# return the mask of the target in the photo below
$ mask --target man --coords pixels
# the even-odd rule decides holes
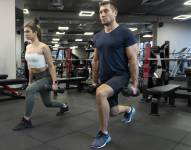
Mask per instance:
[[[124,117],[122,120],[126,123],[130,122],[135,112],[135,108],[127,106],[118,105],[118,94],[124,86],[128,86],[129,79],[131,76],[132,85],[132,89],[134,93],[136,93],[138,82],[138,68],[137,59],[138,47],[136,43],[136,40],[132,33],[125,27],[121,26],[116,22],[117,10],[115,3],[108,1],[99,2],[100,10],[99,10],[101,22],[104,26],[104,30],[96,34],[94,38],[94,48],[95,46],[94,57],[92,63],[93,70],[92,79],[93,77],[92,85],[97,87],[98,79],[99,78],[101,85],[97,88],[96,93],[96,98],[100,128],[98,133],[96,137],[91,144],[91,148],[101,148],[111,141],[111,138],[108,132],[108,126],[109,116],[115,116],[119,114],[124,113]]]

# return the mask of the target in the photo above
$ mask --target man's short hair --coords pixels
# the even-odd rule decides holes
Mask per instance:
[[[113,1],[103,1],[105,0],[99,2],[99,7],[100,7],[104,5],[108,5],[108,3],[111,7],[112,8],[116,10],[119,10],[117,8],[117,4]]]

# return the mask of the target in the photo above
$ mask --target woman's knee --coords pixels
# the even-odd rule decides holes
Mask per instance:
[[[35,90],[34,87],[30,86],[29,85],[26,89],[26,96],[29,95],[34,94]]]
[[[52,103],[50,102],[44,102],[44,105],[47,107],[52,107]]]

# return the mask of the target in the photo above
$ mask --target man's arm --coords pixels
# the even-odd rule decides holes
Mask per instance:
[[[98,51],[95,47],[94,52],[92,63],[92,85],[96,86],[98,80],[99,66],[99,60]]]
[[[139,50],[138,46],[139,45],[135,44],[131,46],[126,48],[126,54],[128,58],[129,63],[129,67],[132,81],[132,86],[136,88],[137,88],[138,84],[138,72],[139,74],[138,66],[138,62],[137,57]]]

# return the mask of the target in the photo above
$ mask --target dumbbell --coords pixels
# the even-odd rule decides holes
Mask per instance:
[[[133,96],[134,97],[139,96],[140,92],[141,91],[137,88],[135,92],[133,90],[131,85],[128,86],[123,88],[121,92],[123,96],[128,97],[129,96]]]
[[[98,84],[95,86],[92,85],[88,86],[87,92],[93,94],[91,93],[95,93],[97,88],[97,86],[98,88],[100,84]]]
[[[57,87],[59,88],[56,90],[52,90],[52,85],[44,85],[44,89],[48,91],[53,91],[55,97],[56,95],[57,97],[58,93],[64,93],[64,88]]]
[[[54,96],[57,96],[58,92],[59,93],[63,94],[64,92],[64,88],[57,87],[59,88],[57,90],[53,90]]]

